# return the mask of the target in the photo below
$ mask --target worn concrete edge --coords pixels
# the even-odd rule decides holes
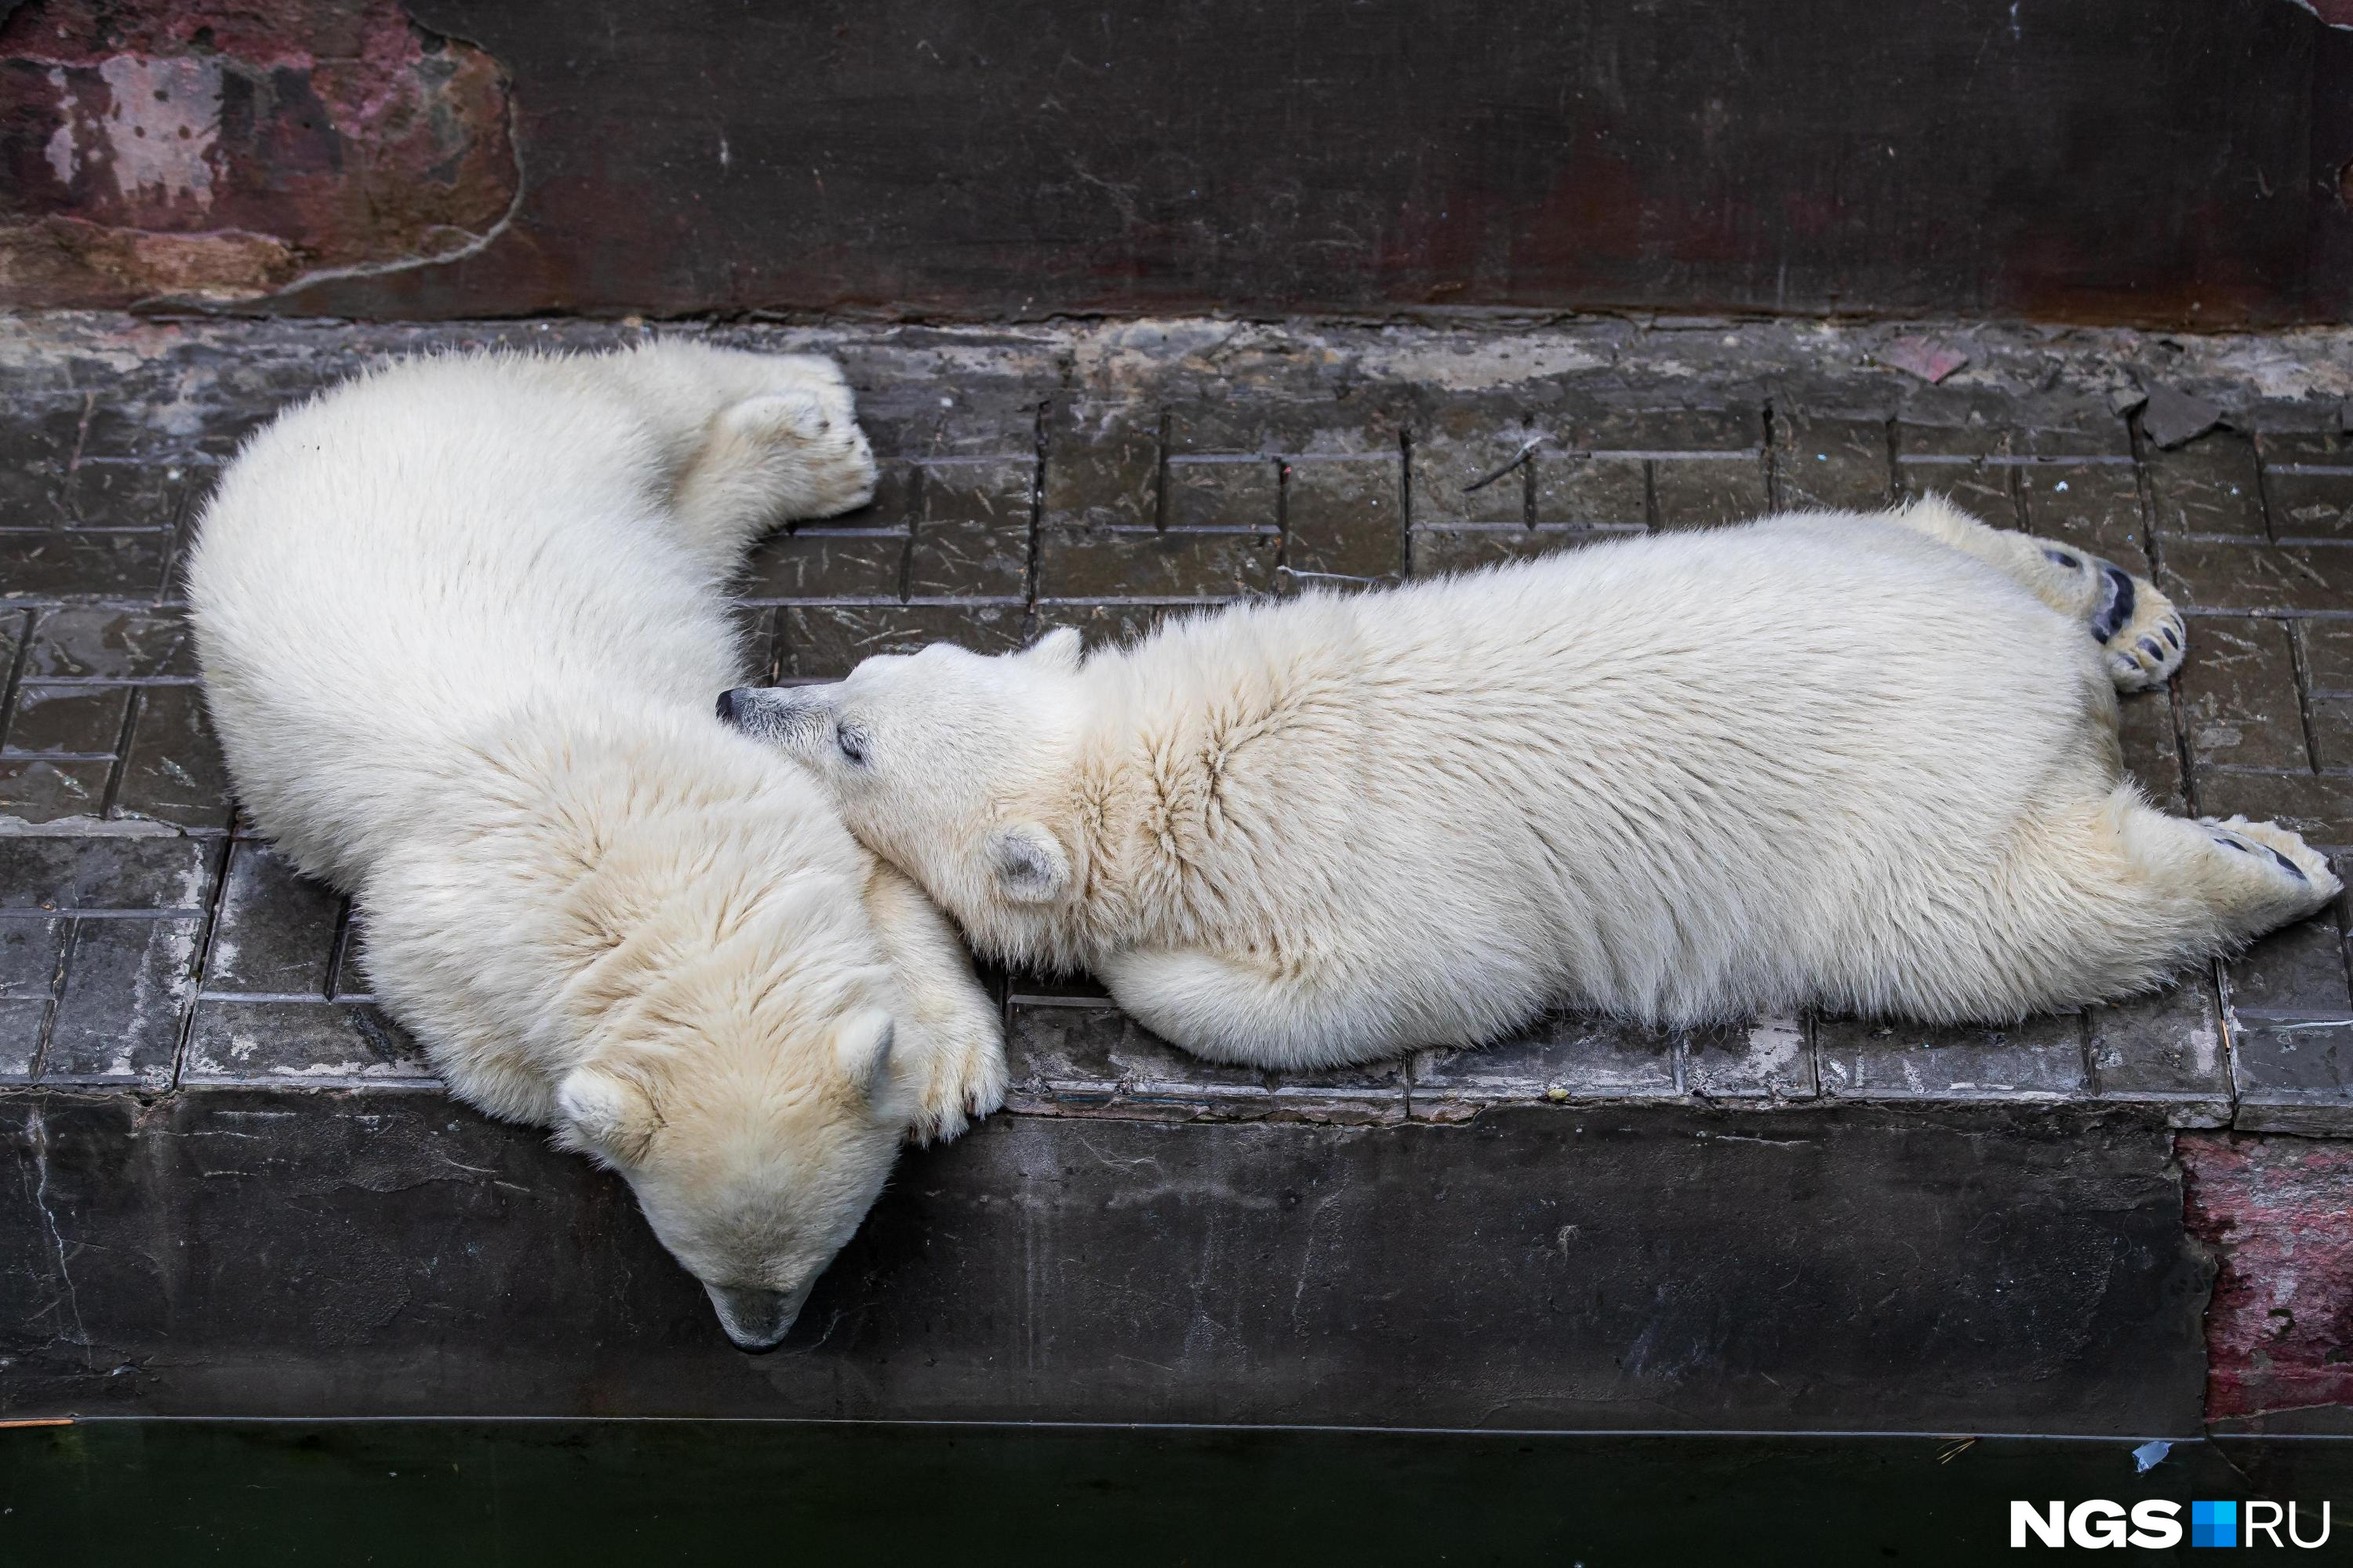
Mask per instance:
[[[664,333],[720,334],[753,329],[779,346],[807,347],[900,338],[1062,352],[1071,390],[1127,381],[1116,371],[1150,354],[1162,370],[1197,376],[1319,371],[1340,385],[1419,384],[1445,392],[1484,392],[1559,378],[1608,382],[1613,374],[1635,375],[1652,387],[1684,383],[1719,397],[1727,390],[1770,390],[1784,377],[1817,376],[1816,393],[1833,385],[1891,416],[1902,406],[1958,404],[1972,391],[2114,409],[2160,384],[2215,402],[2226,421],[2260,420],[2267,429],[2353,429],[2353,326],[2201,334],[2124,328],[1951,320],[1886,322],[1742,316],[1679,318],[1597,314],[1506,315],[1482,313],[1461,317],[1240,316],[1121,317],[1046,314],[1031,319],[864,318],[838,313],[803,318],[694,316],[661,320]],[[179,338],[232,343],[246,335],[344,333],[371,338],[432,337],[529,327],[599,332],[654,330],[648,317],[527,316],[391,323],[338,318],[17,311],[0,313],[0,369],[23,369],[62,355],[124,355],[125,369]],[[1894,339],[1926,333],[1968,356],[1961,369],[1933,385],[1883,360]]]

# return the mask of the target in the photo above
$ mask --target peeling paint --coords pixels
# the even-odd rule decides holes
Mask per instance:
[[[2330,1404],[2353,1405],[2353,1146],[2288,1136],[2216,1134],[2181,1134],[2178,1148],[2186,1176],[2185,1218],[2189,1232],[2216,1254],[2219,1268],[2206,1325],[2209,1362],[2208,1418],[2225,1419]]]
[[[0,175],[14,185],[7,217],[0,220],[0,305],[117,305],[175,299],[220,302],[257,298],[322,277],[432,263],[475,251],[511,220],[522,186],[504,70],[479,48],[417,27],[395,0],[248,0],[248,4],[33,0],[0,22]]]

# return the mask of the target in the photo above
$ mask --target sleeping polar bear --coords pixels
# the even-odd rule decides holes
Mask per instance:
[[[903,1137],[950,1137],[1001,1100],[1005,1074],[998,1022],[945,922],[912,885],[857,846],[820,790],[710,716],[710,691],[743,676],[744,656],[719,587],[770,524],[845,511],[871,494],[875,467],[831,363],[666,344],[596,357],[475,356],[405,363],[343,386],[279,418],[242,450],[200,522],[190,589],[208,702],[244,806],[302,869],[352,892],[367,927],[366,969],[381,1000],[424,1043],[452,1090],[490,1114],[543,1125],[628,1178],[659,1239],[705,1286],[730,1337],[747,1349],[775,1344],[879,1192]]]
[[[2123,995],[2327,905],[2339,888],[2324,858],[2276,825],[2178,820],[2152,809],[2122,776],[2116,692],[2159,682],[2180,662],[2183,623],[2151,585],[2060,544],[1993,530],[1934,499],[1881,514],[1788,515],[1712,533],[1642,537],[1382,593],[1249,604],[1166,626],[1136,646],[1083,658],[1074,631],[995,660],[947,647],[867,661],[839,684],[726,693],[722,715],[812,767],[861,839],[922,883],[986,953],[1098,973],[1121,1004],[1161,1035],[1215,1059],[1283,1069],[1358,1063],[1423,1044],[1473,1044],[1565,1004],[1671,1025],[1809,1007],[1942,1022],[2001,1021]]]

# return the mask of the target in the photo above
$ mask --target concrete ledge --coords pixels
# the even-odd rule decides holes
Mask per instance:
[[[1099,1117],[997,1117],[958,1143],[913,1156],[779,1353],[749,1359],[724,1344],[694,1283],[660,1253],[617,1181],[428,1092],[186,1089],[157,1098],[30,1089],[0,1097],[9,1172],[0,1180],[0,1408],[8,1413],[325,1414],[747,1414],[875,1418],[1284,1423],[1557,1429],[1995,1430],[2187,1434],[2199,1426],[2205,1372],[2200,1322],[2211,1267],[2186,1235],[2169,1132],[2127,1113],[1788,1109],[1770,1116],[1632,1105],[1486,1110],[1466,1125],[1173,1124]]]

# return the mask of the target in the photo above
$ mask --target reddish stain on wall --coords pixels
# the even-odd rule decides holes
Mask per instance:
[[[250,0],[243,5],[162,0],[34,0],[0,25],[0,302],[110,306],[159,297],[248,299],[322,271],[444,260],[479,246],[512,207],[519,184],[504,72],[480,48],[415,26],[396,0]]]
[[[2184,1133],[2177,1145],[2187,1180],[2187,1223],[2192,1234],[2214,1250],[2219,1267],[2207,1320],[2209,1362],[2208,1416],[2217,1419],[2328,1404],[2353,1404],[2353,1144],[2277,1136]]]

